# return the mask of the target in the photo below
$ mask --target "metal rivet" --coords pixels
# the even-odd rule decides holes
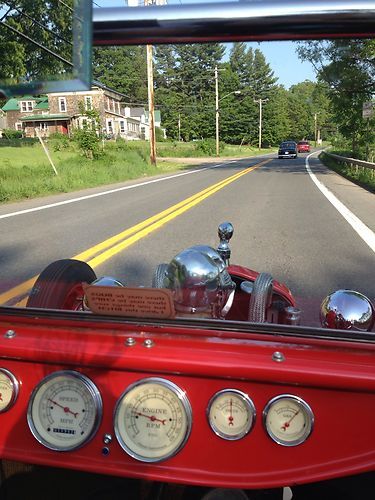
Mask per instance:
[[[4,335],[5,338],[10,339],[15,337],[16,336],[16,332],[13,330],[9,329],[9,331],[8,329]]]
[[[136,340],[134,338],[130,337],[125,340],[125,345],[128,346],[134,346],[136,344]]]
[[[106,444],[106,445],[111,443],[112,442],[112,438],[111,434],[106,433],[105,435],[104,433],[103,439],[103,443]]]
[[[272,360],[276,362],[281,362],[285,361],[285,356],[280,352],[277,351],[272,354]]]
[[[145,339],[143,343],[144,346],[148,348],[150,348],[154,346],[154,341],[151,339]]]
[[[102,454],[105,456],[109,455],[110,451],[108,447],[103,447],[102,450]]]

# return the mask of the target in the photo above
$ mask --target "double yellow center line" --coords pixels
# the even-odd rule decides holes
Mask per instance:
[[[120,233],[78,254],[71,258],[86,262],[94,269],[127,248],[180,215],[190,209],[229,184],[257,168],[258,168],[272,160],[268,159],[233,175],[228,178],[213,185],[151,217]],[[14,303],[17,298],[19,300],[23,298],[17,305],[24,306],[26,302],[25,298],[35,282],[38,276],[34,277],[5,292],[0,295],[0,304]]]

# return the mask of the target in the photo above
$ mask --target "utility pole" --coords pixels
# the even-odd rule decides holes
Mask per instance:
[[[156,150],[155,129],[154,106],[154,98],[153,75],[153,49],[152,45],[147,45],[146,49],[147,59],[147,68],[148,90],[148,97],[149,119],[149,129],[150,151],[150,158],[151,164],[156,165]],[[145,0],[145,6],[154,5],[157,2],[154,0]]]
[[[314,113],[314,135],[315,149],[317,146],[317,113]]]
[[[258,146],[259,150],[261,149],[262,139],[262,103],[264,103],[268,101],[268,99],[257,99],[259,100],[254,100],[255,103],[259,103],[259,137]]]
[[[150,147],[150,160],[153,165],[157,164],[156,163],[156,154],[155,131],[154,106],[154,99],[153,76],[153,48],[151,45],[147,45],[146,49],[147,51],[147,65],[148,87],[148,96],[149,118]]]
[[[218,79],[218,68],[219,67],[215,66],[215,106],[216,114],[215,112],[216,118],[216,156],[219,156],[219,100]]]

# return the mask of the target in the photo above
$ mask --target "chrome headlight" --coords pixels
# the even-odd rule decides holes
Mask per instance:
[[[321,305],[320,316],[321,325],[326,328],[343,329],[361,331],[370,331],[374,323],[375,316],[373,307],[369,299],[359,292],[352,290],[338,290],[327,296],[323,301]]]
[[[164,286],[172,290],[173,292],[176,311],[184,313],[206,313],[209,317],[220,318],[224,317],[229,310],[227,306],[231,299],[234,291],[235,286],[227,270],[224,262],[216,250],[208,246],[199,245],[186,249],[175,256],[167,267],[165,275]]]

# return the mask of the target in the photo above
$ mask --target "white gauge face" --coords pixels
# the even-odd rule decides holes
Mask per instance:
[[[0,412],[3,412],[9,409],[14,403],[17,397],[19,385],[17,380],[12,373],[7,370],[3,368],[0,368]]]
[[[68,451],[79,448],[93,437],[99,425],[102,415],[102,401],[99,393],[92,381],[80,373],[72,371],[54,372],[45,378],[35,389],[30,400],[28,410],[28,421],[30,429],[36,439],[42,444],[48,448],[59,451]]]
[[[177,386],[168,380],[156,378],[149,378],[140,381],[132,385],[126,390],[117,403],[114,418],[114,427],[117,438],[121,446],[129,455],[138,460],[146,462],[156,462],[164,460],[176,454],[183,446],[188,438],[191,428],[191,406],[184,392]]]
[[[311,432],[313,427],[314,417],[311,409],[308,404],[297,396],[289,395],[280,395],[269,402],[264,411],[264,424],[269,435],[276,443],[286,446],[295,446],[301,444],[307,439]]]
[[[251,429],[255,420],[255,408],[253,403],[249,397],[243,392],[233,389],[226,389],[215,394],[209,403],[207,412],[209,423],[213,431],[221,438],[229,440],[236,440],[241,438],[247,434]]]

